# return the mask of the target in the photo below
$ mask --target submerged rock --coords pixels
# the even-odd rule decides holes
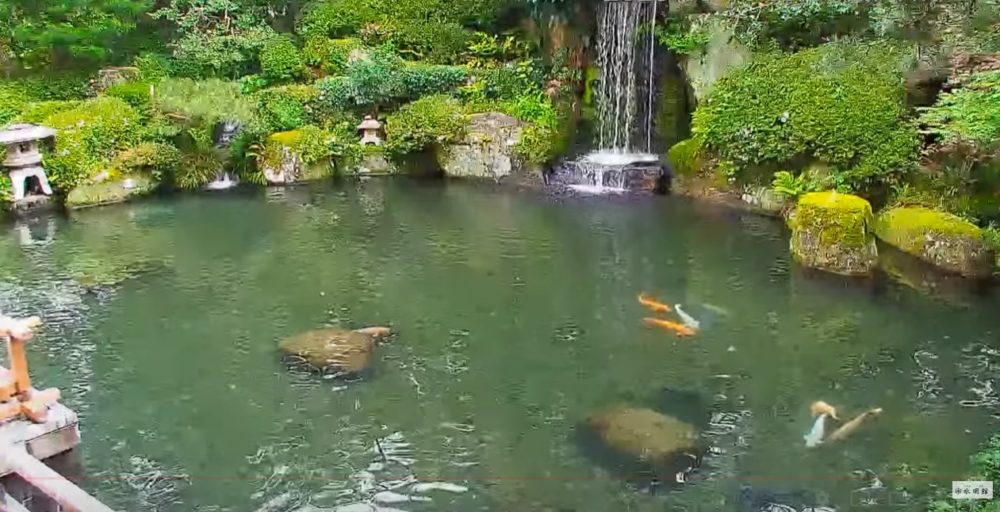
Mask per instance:
[[[878,237],[885,242],[941,268],[969,277],[984,278],[992,275],[995,263],[995,254],[984,238],[982,230],[973,224],[959,217],[943,212],[920,207],[898,207],[881,212],[875,223],[875,230]]]
[[[378,327],[355,330],[348,330],[337,328],[329,328],[310,331],[282,340],[279,344],[279,349],[287,355],[300,357],[316,369],[351,374],[361,373],[369,368],[372,362],[377,339],[390,333],[389,328]]]
[[[872,209],[868,201],[857,196],[830,191],[805,194],[800,199],[789,219],[789,225],[792,230],[790,249],[795,260],[805,266],[841,275],[856,276],[872,275],[877,265],[877,247],[872,229],[873,219]]]
[[[76,209],[125,202],[135,197],[150,193],[157,186],[152,178],[140,174],[115,181],[106,181],[81,185],[73,189],[66,197],[66,206]]]
[[[522,171],[519,160],[515,154],[514,149],[521,141],[526,124],[506,114],[491,112],[471,115],[465,136],[461,141],[443,148],[437,152],[438,163],[447,176],[454,177],[489,178],[498,181]]]
[[[660,476],[671,477],[696,465],[701,453],[698,440],[699,436],[695,427],[685,422],[649,409],[620,405],[603,410],[587,418],[587,425],[605,446],[618,454],[650,467]]]

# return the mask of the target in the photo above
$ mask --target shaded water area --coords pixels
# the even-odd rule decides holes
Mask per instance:
[[[967,457],[997,428],[1000,301],[994,293],[957,306],[890,284],[874,286],[804,276],[789,262],[785,228],[764,218],[707,208],[679,198],[547,197],[466,185],[373,181],[345,185],[171,198],[98,209],[9,231],[0,246],[4,312],[42,314],[48,326],[28,348],[36,384],[62,388],[65,402],[82,415],[84,487],[119,510],[202,511],[313,511],[369,500],[387,480],[449,481],[469,487],[466,493],[429,492],[433,501],[387,505],[409,511],[533,510],[572,511],[747,510],[752,497],[791,504],[802,497],[850,511],[877,478],[899,503],[931,482],[946,484],[968,471]],[[623,402],[696,417],[712,450],[686,485],[652,487],[611,470],[581,445],[575,429],[593,410]],[[283,362],[275,347],[286,336],[327,325],[354,327],[391,324],[398,333],[379,348],[375,373],[360,383],[329,380]],[[879,405],[884,415],[841,443],[805,449],[811,401],[832,402],[845,417]],[[640,323],[649,313],[635,299],[643,291],[684,307],[703,323],[699,336],[681,340]]]

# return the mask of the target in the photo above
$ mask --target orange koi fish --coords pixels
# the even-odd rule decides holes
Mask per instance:
[[[817,401],[812,403],[810,408],[812,417],[815,417],[821,414],[827,414],[831,418],[840,421],[837,415],[836,408],[827,403],[823,401]]]
[[[662,303],[650,297],[643,293],[641,293],[637,296],[639,303],[655,312],[660,313],[664,313],[672,311],[669,305]]]
[[[696,331],[685,325],[671,321],[647,317],[642,320],[647,325],[653,327],[657,327],[671,331],[680,337],[688,337],[696,335]]]

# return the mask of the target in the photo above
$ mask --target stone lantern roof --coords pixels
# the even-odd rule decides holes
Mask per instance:
[[[369,115],[364,118],[363,122],[358,125],[357,130],[379,130],[382,126],[380,122],[374,119],[372,116]]]
[[[7,145],[39,140],[55,136],[57,131],[47,127],[29,124],[14,124],[6,127],[0,131],[0,144]]]

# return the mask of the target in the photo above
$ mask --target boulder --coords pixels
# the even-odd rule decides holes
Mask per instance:
[[[363,372],[369,368],[372,362],[377,339],[390,333],[388,328],[371,328],[355,330],[348,330],[337,328],[326,328],[305,332],[281,341],[278,348],[287,355],[299,357],[316,369],[348,374],[355,374]]]
[[[708,31],[709,41],[702,52],[685,56],[682,65],[684,72],[688,79],[688,83],[697,101],[704,101],[715,82],[733,69],[741,66],[750,60],[750,50],[736,39],[732,29],[721,21],[711,21],[706,23],[704,29]]]
[[[781,217],[790,205],[789,199],[785,196],[776,192],[771,187],[748,187],[741,196],[742,201],[752,207],[753,210],[765,215],[777,217]]]
[[[65,201],[67,207],[75,209],[125,202],[135,197],[150,193],[156,186],[155,180],[145,175],[132,175],[119,180],[94,182],[76,187],[68,194]]]
[[[442,148],[437,152],[438,163],[446,175],[452,177],[487,178],[498,181],[522,170],[519,161],[513,150],[520,143],[526,124],[506,114],[492,112],[471,115],[464,139],[460,141]]]
[[[258,162],[268,184],[277,185],[290,184],[327,178],[333,176],[333,166],[329,160],[322,160],[311,163],[306,163],[302,156],[301,151],[307,138],[315,137],[317,129],[313,127],[311,132],[305,128],[272,134],[268,137],[263,156]]]
[[[661,475],[672,475],[696,465],[702,451],[699,444],[698,433],[695,427],[677,419],[646,408],[637,408],[624,405],[617,405],[591,415],[587,420],[587,425],[606,447],[619,454],[654,468]]]
[[[857,196],[829,191],[805,194],[799,200],[795,210],[789,217],[789,225],[792,231],[790,247],[794,259],[804,266],[842,275],[855,276],[871,275],[877,266],[878,254],[873,228],[873,211],[867,200]]]
[[[903,251],[918,257],[945,270],[974,278],[983,278],[991,276],[994,269],[996,255],[985,239],[982,230],[973,224],[952,214],[921,207],[900,207],[888,209],[880,213],[875,223],[875,230],[879,239]]]
[[[381,150],[374,150],[366,148],[364,155],[357,170],[357,174],[364,176],[373,176],[394,174],[398,171],[395,165]]]

